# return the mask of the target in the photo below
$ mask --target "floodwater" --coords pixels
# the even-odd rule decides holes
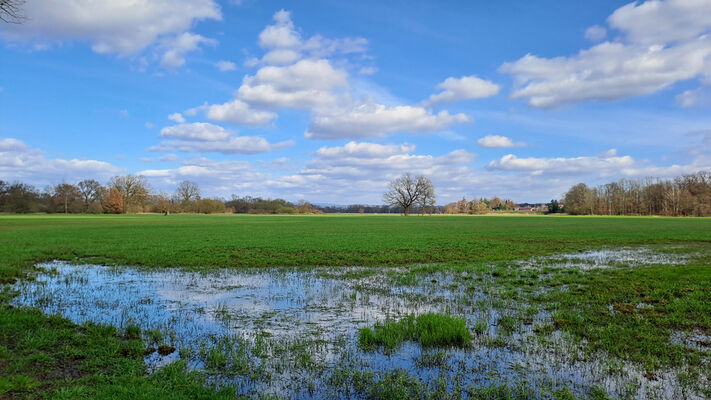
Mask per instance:
[[[401,370],[433,386],[443,377],[449,391],[462,391],[470,386],[524,385],[542,393],[552,393],[564,387],[581,396],[596,387],[615,397],[658,398],[665,399],[700,398],[679,381],[679,371],[661,371],[654,377],[645,376],[643,367],[608,359],[602,355],[590,355],[564,333],[555,330],[542,341],[535,328],[552,324],[548,311],[527,311],[528,318],[511,331],[505,331],[500,323],[502,315],[521,315],[528,306],[499,298],[485,290],[486,281],[475,281],[465,273],[438,272],[419,277],[415,283],[398,284],[398,279],[408,268],[278,268],[255,270],[219,270],[205,273],[168,269],[148,269],[54,262],[41,264],[35,280],[17,282],[18,295],[13,301],[14,305],[36,307],[48,314],[60,314],[77,323],[91,321],[120,327],[139,326],[149,347],[167,344],[179,350],[165,356],[153,352],[145,358],[149,372],[180,358],[187,359],[189,367],[204,371],[213,385],[234,384],[239,394],[273,394],[283,398],[358,398],[364,395],[338,378],[343,371],[367,371],[379,374]],[[358,329],[391,319],[430,311],[465,317],[468,328],[485,327],[474,335],[473,344],[464,348],[422,349],[418,344],[407,342],[393,352],[361,350],[357,344]],[[626,248],[564,255],[552,258],[525,260],[526,267],[541,265],[565,268],[610,268],[622,265],[675,264],[679,259],[647,249]],[[679,335],[678,341],[693,341]]]

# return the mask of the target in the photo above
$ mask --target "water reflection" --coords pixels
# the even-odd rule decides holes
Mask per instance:
[[[183,357],[192,367],[207,371],[213,383],[236,383],[241,394],[272,393],[286,398],[361,397],[360,393],[333,383],[332,372],[342,368],[380,373],[400,368],[428,383],[445,376],[451,392],[471,385],[487,386],[504,382],[516,386],[522,384],[548,394],[565,386],[577,394],[587,394],[593,385],[616,397],[694,398],[680,382],[676,371],[664,371],[650,379],[642,368],[588,354],[562,332],[554,331],[543,338],[534,328],[551,324],[550,314],[544,310],[528,313],[525,321],[512,332],[504,332],[498,324],[502,315],[522,316],[527,305],[513,303],[488,292],[486,279],[474,281],[470,273],[437,272],[421,275],[407,286],[398,284],[398,277],[407,273],[408,268],[368,270],[363,268],[315,269],[274,268],[267,270],[221,270],[205,273],[167,269],[155,270],[53,262],[39,265],[42,271],[35,280],[16,283],[19,293],[13,304],[36,307],[49,314],[60,314],[79,324],[90,320],[123,328],[129,325],[139,325],[147,341],[156,340],[180,350],[164,357],[155,352],[145,358],[150,371]],[[425,351],[414,343],[406,343],[389,355],[380,351],[362,352],[357,345],[357,330],[383,320],[427,312],[438,312],[464,316],[471,330],[477,323],[485,327],[467,349],[444,348],[444,365],[426,365],[420,362]],[[678,258],[644,249],[619,249],[564,255],[552,258],[527,260],[514,267],[601,268],[679,262]]]

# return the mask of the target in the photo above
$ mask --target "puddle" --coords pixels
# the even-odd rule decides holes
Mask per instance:
[[[679,344],[689,348],[701,351],[711,352],[711,334],[707,334],[699,331],[685,332],[677,331],[672,334],[671,339],[671,343]]]
[[[574,268],[582,270],[586,270],[598,268],[618,268],[639,267],[653,265],[684,265],[692,255],[688,254],[672,254],[656,251],[653,249],[644,247],[632,248],[624,248],[591,250],[583,252],[563,254],[554,256],[538,258],[534,258],[520,262],[521,267],[534,268],[542,266],[557,268]]]
[[[221,270],[208,273],[70,264],[57,262],[38,265],[41,271],[35,280],[17,282],[18,295],[13,304],[36,307],[48,314],[60,314],[79,324],[88,321],[110,324],[122,328],[138,325],[148,346],[169,345],[178,350],[164,356],[155,351],[145,358],[149,372],[183,357],[191,367],[205,371],[211,384],[235,384],[240,395],[273,394],[283,398],[363,398],[340,374],[344,371],[367,371],[380,374],[401,369],[433,386],[443,376],[448,383],[447,391],[459,391],[471,386],[484,387],[500,384],[524,385],[542,393],[552,393],[566,386],[577,395],[587,394],[593,385],[616,397],[659,398],[664,399],[693,398],[674,371],[662,371],[654,377],[647,377],[642,368],[585,354],[579,345],[558,330],[542,338],[535,329],[552,324],[549,314],[487,294],[485,279],[472,288],[472,276],[466,273],[438,273],[422,275],[412,285],[396,285],[398,277],[407,272],[407,268],[367,270],[355,268],[318,268],[308,271],[284,268],[245,271]],[[433,352],[408,341],[389,355],[379,351],[363,352],[357,345],[358,328],[373,326],[376,322],[435,311],[464,317],[475,339],[467,348],[445,348],[441,363],[422,362]],[[557,256],[573,269],[580,260],[593,268],[648,261],[660,264],[666,255],[645,250],[635,256],[630,248]],[[518,318],[514,332],[505,332],[499,322],[504,315]],[[550,266],[549,260],[529,260],[527,266]]]

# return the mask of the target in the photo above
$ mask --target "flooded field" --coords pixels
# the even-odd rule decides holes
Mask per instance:
[[[589,348],[565,330],[554,306],[540,302],[548,291],[567,291],[571,288],[556,283],[560,274],[583,276],[599,270],[681,266],[694,254],[646,248],[619,248],[535,258],[503,264],[371,268],[357,267],[281,268],[195,272],[178,270],[67,264],[62,262],[40,264],[35,280],[18,281],[13,305],[37,307],[47,314],[60,314],[77,323],[94,322],[114,325],[127,334],[140,335],[146,343],[146,365],[151,372],[179,359],[186,360],[191,368],[204,372],[209,385],[234,386],[238,395],[272,395],[281,398],[372,398],[396,386],[409,394],[430,395],[460,394],[465,398],[476,398],[482,391],[508,388],[540,398],[563,397],[688,399],[703,398],[710,388],[709,375],[687,366],[656,368],[653,372],[641,363],[623,360]],[[429,313],[463,317],[472,340],[453,346],[426,346],[407,340],[398,346],[366,348],[358,337],[363,329]],[[709,368],[709,334],[696,331],[677,331],[669,335],[669,342],[700,355],[701,368]],[[641,302],[630,306],[635,313],[655,305]],[[609,304],[609,313],[626,312],[619,304]]]

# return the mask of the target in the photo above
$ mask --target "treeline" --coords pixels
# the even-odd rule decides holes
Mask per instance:
[[[711,172],[699,172],[695,174],[684,175],[668,180],[653,178],[637,180],[624,179],[595,187],[589,187],[583,183],[575,185],[566,193],[562,202],[564,204],[563,211],[574,215],[639,215],[688,216],[711,216]]]
[[[75,184],[65,183],[47,187],[41,190],[21,182],[10,183],[0,180],[0,212],[11,213],[89,213],[97,214],[144,213],[200,213],[204,214],[221,213],[276,214],[312,214],[323,212],[304,200],[294,204],[282,199],[265,199],[258,197],[240,197],[233,195],[230,201],[218,198],[204,198],[197,183],[189,181],[181,181],[172,195],[164,192],[153,193],[144,177],[133,175],[112,177],[105,185],[95,180],[83,180]]]
[[[444,213],[449,214],[482,214],[494,211],[513,211],[519,206],[509,199],[501,199],[498,197],[494,197],[490,199],[483,198],[479,199],[475,199],[468,201],[463,197],[461,200],[447,204],[443,208]]]
[[[224,204],[235,213],[258,214],[318,214],[323,212],[318,208],[303,200],[295,204],[289,202],[283,199],[264,199],[260,197],[252,197],[250,196],[240,197],[233,195],[231,200]]]
[[[175,213],[186,212],[209,213],[223,213],[231,211],[220,198],[202,198],[197,184],[187,181],[181,182],[173,195],[165,193],[151,193],[149,183],[141,176],[125,175],[113,177],[105,186],[93,179],[83,180],[75,184],[63,183],[47,187],[41,190],[21,182],[10,183],[0,180],[0,212],[13,213],[88,213],[98,214],[107,213],[111,214],[153,212],[158,213]]]

